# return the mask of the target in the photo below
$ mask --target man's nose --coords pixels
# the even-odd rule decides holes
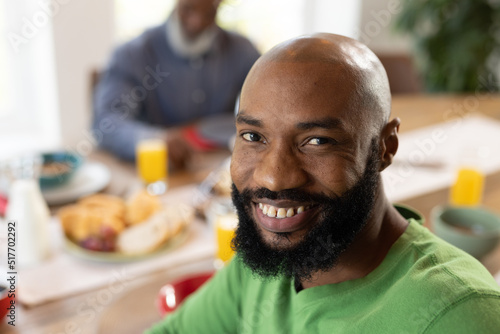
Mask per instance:
[[[187,29],[193,37],[197,37],[200,34],[208,27],[208,23],[206,19],[203,15],[199,14],[193,14],[188,17],[187,22]]]
[[[254,180],[258,187],[266,188],[272,191],[279,191],[289,189],[293,189],[301,187],[307,184],[309,180],[308,173],[303,169],[303,165],[299,156],[300,153],[292,147],[284,145],[271,145],[266,150],[257,163],[253,175]]]

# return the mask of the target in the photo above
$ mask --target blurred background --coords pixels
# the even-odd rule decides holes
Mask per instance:
[[[76,145],[89,145],[89,127],[92,113],[90,100],[92,73],[105,65],[114,47],[138,35],[144,30],[165,21],[174,4],[174,0],[147,0],[143,1],[119,0],[56,0],[52,1],[24,0],[16,1],[0,0],[0,59],[0,155],[4,157],[20,150],[48,150],[61,147],[74,150]],[[358,26],[361,15],[361,1],[354,1],[349,5],[341,5],[340,1],[333,4],[323,1],[306,2],[301,0],[287,1],[275,1],[271,4],[261,1],[227,0],[219,12],[219,21],[222,26],[237,30],[248,36],[263,52],[278,42],[294,36],[317,30],[329,30],[355,36],[354,27]],[[324,8],[334,14],[335,19],[321,17],[318,13],[324,12]]]
[[[18,235],[32,236],[23,247],[38,255],[33,244],[38,244],[53,252],[36,267],[24,269],[19,310],[19,326],[6,333],[60,333],[76,328],[83,333],[95,333],[98,325],[101,333],[138,333],[160,318],[153,303],[162,285],[185,274],[212,268],[216,249],[227,247],[235,225],[216,223],[219,216],[235,220],[230,198],[229,151],[204,151],[191,163],[195,168],[177,172],[170,179],[164,165],[145,159],[150,173],[162,170],[162,175],[146,182],[142,169],[94,148],[100,137],[91,130],[93,89],[98,75],[106,66],[114,48],[167,20],[176,0],[0,0],[0,184],[0,226],[7,201],[7,166],[18,180],[30,179],[32,187],[19,189],[37,190],[39,211],[33,210],[35,196],[26,196],[27,191],[10,191],[8,200],[12,218],[28,223]],[[393,96],[392,115],[401,118],[398,153],[393,162],[382,174],[385,190],[390,201],[416,208],[426,219],[426,226],[434,227],[445,205],[486,208],[494,212],[495,230],[460,227],[459,232],[485,246],[484,240],[494,241],[486,252],[474,253],[500,283],[500,83],[500,0],[272,0],[222,0],[217,19],[219,25],[248,37],[262,54],[281,41],[297,36],[317,32],[332,32],[360,40],[377,54],[387,70]],[[144,186],[151,181],[164,181],[168,178],[168,188],[160,205],[154,198],[152,208],[162,209],[165,204],[182,203],[195,210],[197,219],[189,209],[182,213],[190,228],[168,240],[145,256],[153,255],[142,262],[106,248],[91,247],[87,241],[105,237],[101,244],[127,234],[100,228],[108,221],[97,216],[96,233],[88,228],[93,220],[84,218],[81,248],[71,241],[72,224],[59,223],[64,206],[92,193],[108,209],[126,200],[144,207]],[[48,181],[58,179],[57,187],[39,190],[33,173],[36,160],[28,166],[19,156],[50,151],[76,154],[69,170],[56,171]],[[79,313],[89,300],[110,295],[98,305],[104,312],[91,311],[92,319]],[[130,326],[122,316],[131,309],[140,310],[131,321],[136,326],[117,331],[116,325]],[[166,149],[148,149],[144,155],[165,161]],[[111,293],[105,285],[118,279],[124,283],[120,291]],[[137,238],[133,235],[131,246],[139,239],[148,246],[158,238]],[[77,208],[84,217],[93,217],[89,209]],[[46,237],[31,227],[48,228]],[[0,247],[8,242],[0,232]],[[7,261],[0,258],[0,275]],[[88,256],[86,249],[103,250]],[[106,204],[105,195],[115,196]],[[0,322],[0,333],[8,326]],[[62,163],[70,161],[63,154]],[[89,262],[76,261],[78,256]]]
[[[14,1],[0,0],[0,81],[0,158],[25,150],[50,150],[56,148],[84,151],[90,150],[93,142],[89,128],[91,117],[91,95],[92,75],[105,65],[114,47],[138,35],[145,29],[165,21],[173,6],[174,0],[18,0]],[[338,1],[316,0],[277,0],[272,2],[261,0],[224,0],[218,15],[220,25],[248,36],[263,53],[277,43],[297,35],[320,31],[334,32],[356,38],[365,43],[378,54],[389,72],[393,93],[440,92],[446,91],[457,92],[480,90],[495,91],[499,89],[496,83],[499,71],[498,60],[500,1],[443,1],[367,0]],[[476,81],[482,76],[484,83]]]

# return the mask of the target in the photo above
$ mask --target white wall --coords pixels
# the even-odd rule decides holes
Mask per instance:
[[[362,0],[361,13],[361,20],[359,28],[359,40],[368,45],[374,51],[380,53],[394,54],[399,53],[408,53],[411,49],[410,39],[406,36],[394,32],[393,27],[395,18],[400,11],[401,0]]]
[[[319,32],[328,32],[347,36],[353,38],[358,38],[358,27],[360,22],[361,0],[340,1],[338,0],[307,0],[305,3],[305,10],[303,15],[305,15],[305,26],[304,26],[306,33]]]
[[[59,11],[53,18],[53,24],[59,98],[59,105],[62,128],[62,140],[65,148],[74,149],[83,140],[88,141],[88,131],[92,115],[90,95],[90,74],[93,69],[103,67],[112,51],[114,39],[113,0],[61,0]]]

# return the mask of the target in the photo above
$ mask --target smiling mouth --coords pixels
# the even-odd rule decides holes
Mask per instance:
[[[254,214],[256,215],[256,219],[261,227],[270,232],[278,233],[299,231],[311,223],[311,219],[314,219],[317,210],[314,209],[318,206],[310,205],[288,206],[279,207],[259,202],[254,202]]]
[[[260,209],[263,214],[271,218],[276,218],[281,219],[286,218],[290,218],[302,213],[310,209],[311,207],[310,205],[306,206],[302,206],[283,208],[273,206],[268,204],[258,203],[258,209]]]

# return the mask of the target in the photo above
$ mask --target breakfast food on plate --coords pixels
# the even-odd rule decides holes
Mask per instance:
[[[159,198],[149,195],[145,190],[133,195],[127,203],[119,197],[101,194],[92,195],[79,200],[76,204],[65,206],[59,210],[58,215],[65,235],[71,240],[86,249],[97,251],[112,252],[116,251],[130,254],[147,252],[153,250],[180,231],[192,218],[193,213],[189,214],[189,208],[183,208],[184,215],[175,213],[183,206],[177,206],[163,209]],[[143,249],[135,244],[134,238],[144,239],[146,235],[152,240],[138,241],[144,243]],[[147,234],[143,230],[152,231],[151,235]]]
[[[59,217],[65,234],[72,240],[86,248],[94,250],[110,251],[114,250],[113,240],[119,233],[125,229],[125,223],[121,217],[117,215],[113,210],[107,210],[101,207],[87,207],[78,204],[69,206],[62,208],[59,212]]]
[[[110,213],[116,214],[118,217],[122,218],[125,213],[126,207],[124,201],[120,198],[116,196],[103,194],[97,194],[82,198],[78,202],[79,205],[90,209],[100,209]]]
[[[117,238],[116,246],[118,251],[127,254],[141,254],[153,251],[163,244],[169,238],[179,233],[186,224],[193,219],[194,214],[194,210],[188,206],[180,205],[165,207],[151,216],[143,223],[132,226],[121,233]]]
[[[142,190],[133,196],[127,203],[126,209],[125,218],[128,224],[134,225],[140,223],[144,221],[154,213],[158,211],[161,207],[161,203],[157,196],[149,194],[146,190]]]
[[[46,176],[56,176],[65,173],[69,172],[72,168],[70,164],[71,163],[66,162],[56,161],[50,161],[52,162],[47,162],[42,164],[41,169],[41,175]]]

